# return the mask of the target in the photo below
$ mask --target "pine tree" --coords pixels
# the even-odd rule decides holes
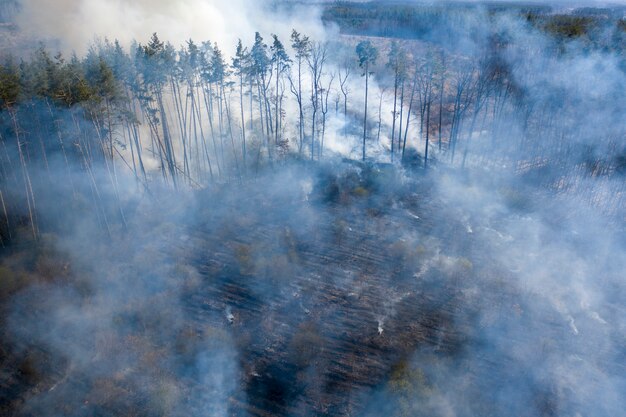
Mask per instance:
[[[278,145],[280,133],[282,107],[283,93],[279,93],[280,86],[283,76],[289,69],[289,65],[291,61],[288,56],[282,43],[274,33],[273,38],[273,42],[271,48],[270,48],[272,56],[271,61],[275,68],[275,110],[274,114],[275,122],[275,127],[274,131],[275,135],[275,145]]]
[[[243,99],[244,95],[243,90],[245,79],[248,73],[249,59],[249,54],[246,47],[244,48],[240,38],[237,44],[235,55],[232,59],[232,67],[239,82],[240,111],[241,119],[242,143],[242,153],[244,176],[247,165],[246,132],[246,127],[244,113],[244,106]]]
[[[303,149],[304,133],[304,116],[303,107],[302,84],[302,65],[310,55],[311,43],[308,37],[300,34],[294,29],[291,35],[292,47],[295,52],[297,75],[297,81],[294,81],[290,76],[290,88],[298,103],[299,111],[299,153],[301,154]]]
[[[359,61],[359,66],[364,70],[365,82],[365,101],[364,112],[363,133],[362,156],[362,160],[365,161],[366,153],[367,120],[368,91],[368,87],[370,72],[370,68],[376,61],[378,54],[377,50],[369,40],[358,42],[356,47],[356,51]]]
[[[388,55],[388,60],[387,67],[393,71],[394,81],[394,97],[391,139],[391,160],[393,163],[394,157],[396,121],[398,117],[397,104],[398,106],[398,90],[400,87],[403,92],[406,75],[406,53],[400,45],[395,41],[391,43],[391,48]],[[401,99],[400,108],[402,108],[403,104]]]

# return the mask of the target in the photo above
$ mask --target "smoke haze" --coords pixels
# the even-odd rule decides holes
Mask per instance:
[[[321,23],[316,17],[316,8],[306,7],[306,13],[295,7],[291,13],[273,13],[268,1],[235,0],[231,1],[211,0],[186,0],[180,1],[152,0],[22,0],[21,10],[15,19],[20,29],[31,36],[57,42],[62,51],[84,53],[89,43],[95,38],[117,39],[127,48],[133,40],[147,39],[154,31],[177,47],[189,39],[216,42],[221,45],[235,45],[238,38],[250,37],[256,31],[266,34],[275,33],[286,39],[296,24],[318,39],[324,39]]]
[[[229,65],[239,37],[250,50],[255,31],[279,34],[297,68],[289,40],[292,27],[318,41],[330,41],[319,93],[333,89],[324,118],[324,135],[311,127],[313,77],[303,75],[305,134],[300,139],[296,85],[283,78],[263,106],[262,80],[229,74],[224,80],[190,65],[192,51],[184,49],[163,68],[157,48],[129,52],[104,42],[96,43],[85,61],[85,85],[103,86],[113,77],[120,78],[120,91],[103,91],[93,100],[58,102],[58,90],[46,90],[24,63],[21,84],[39,87],[25,102],[4,100],[0,116],[0,190],[2,194],[0,272],[0,413],[9,416],[398,416],[535,416],[592,417],[619,416],[626,408],[626,183],[623,170],[626,152],[626,69],[620,32],[608,23],[593,29],[602,48],[582,37],[559,41],[515,12],[493,14],[479,6],[454,16],[448,24],[400,42],[407,52],[408,72],[404,105],[406,152],[392,160],[390,149],[398,135],[393,108],[394,78],[388,63],[389,38],[339,34],[340,18],[323,27],[317,7],[279,12],[264,3],[245,1],[24,1],[18,25],[40,37],[59,40],[64,50],[86,51],[93,37],[145,42],[154,31],[177,48],[188,39],[217,41]],[[354,47],[365,38],[380,50],[370,81],[369,121],[362,118],[366,90]],[[35,76],[52,69],[63,66],[42,52],[32,57]],[[282,136],[267,133],[274,125],[262,120],[276,105]],[[339,86],[340,70],[347,75],[347,106]],[[204,45],[207,62],[217,53]]]

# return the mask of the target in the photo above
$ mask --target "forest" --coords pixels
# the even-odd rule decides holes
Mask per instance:
[[[10,416],[249,416],[501,416],[614,416],[626,407],[626,344],[623,271],[626,265],[626,8],[619,6],[567,8],[536,3],[307,2],[272,2],[254,9],[258,20],[283,21],[274,32],[234,31],[236,42],[227,44],[205,39],[166,39],[158,26],[127,43],[114,33],[83,40],[83,52],[61,47],[63,40],[27,39],[21,32],[31,2],[3,1],[0,12],[0,414]],[[230,17],[214,0],[196,0]]]

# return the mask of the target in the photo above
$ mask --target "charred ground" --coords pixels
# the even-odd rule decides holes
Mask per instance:
[[[546,209],[521,205],[518,198],[540,199],[540,192],[513,199],[500,182],[466,178],[464,186],[490,189],[503,202],[500,211],[481,218],[447,200],[441,182],[453,173],[435,169],[429,175],[410,173],[387,165],[343,164],[289,165],[235,188],[223,185],[157,208],[138,204],[136,221],[130,221],[126,232],[85,247],[78,236],[48,236],[33,249],[16,246],[4,254],[3,273],[21,277],[13,287],[3,288],[2,409],[6,415],[184,415],[208,412],[225,415],[368,415],[383,412],[393,415],[440,415],[444,397],[460,415],[501,415],[514,408],[517,415],[556,415],[582,407],[570,393],[562,391],[556,375],[544,374],[542,365],[529,368],[526,360],[550,361],[554,354],[588,357],[590,346],[575,336],[566,318],[549,301],[521,283],[519,273],[501,262],[497,248],[508,238],[495,236],[521,217],[543,215]],[[623,351],[606,345],[600,369],[617,378],[623,371]],[[576,317],[580,331],[593,332],[593,319]],[[619,313],[618,298],[604,305],[602,315]],[[568,219],[553,219],[562,228]],[[450,394],[450,383],[462,393]]]

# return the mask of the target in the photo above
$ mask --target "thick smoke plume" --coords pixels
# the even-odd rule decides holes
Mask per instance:
[[[324,34],[321,25],[314,17],[315,9],[307,7],[305,20],[297,8],[286,14],[272,13],[270,1],[235,0],[231,1],[211,0],[185,0],[179,1],[157,0],[110,0],[22,0],[20,12],[15,19],[21,30],[28,34],[55,43],[66,52],[76,51],[82,53],[94,38],[118,39],[123,45],[129,46],[132,40],[144,39],[156,32],[175,45],[181,45],[189,39],[208,40],[224,45],[235,45],[238,38],[244,38],[257,31],[264,33],[275,33],[287,38],[293,26],[305,23],[307,32],[319,38]]]

